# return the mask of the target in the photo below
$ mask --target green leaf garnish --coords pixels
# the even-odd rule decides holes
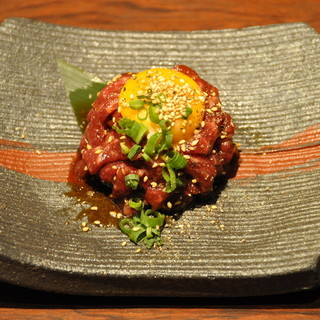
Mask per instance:
[[[87,114],[91,108],[93,102],[97,99],[97,94],[106,86],[106,82],[102,80],[96,76],[78,68],[62,60],[58,59],[57,60],[58,67],[63,80],[66,91],[68,95],[75,115],[79,126],[82,132],[84,131],[85,125],[85,121]]]

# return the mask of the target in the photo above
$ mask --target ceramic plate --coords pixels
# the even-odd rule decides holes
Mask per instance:
[[[255,27],[238,30],[179,32],[123,32],[76,28],[42,23],[24,19],[8,19],[0,25],[1,96],[1,145],[0,150],[1,178],[1,267],[0,278],[6,282],[37,289],[64,293],[115,296],[243,296],[281,293],[319,286],[320,202],[320,51],[320,37],[310,26],[300,23]],[[235,141],[241,145],[241,162],[236,176],[228,182],[217,198],[185,212],[179,220],[163,232],[166,242],[162,251],[144,249],[138,253],[133,243],[121,246],[126,237],[115,228],[94,228],[89,232],[82,232],[76,217],[82,205],[64,194],[71,190],[66,181],[69,163],[76,151],[81,134],[64,88],[55,59],[61,59],[107,80],[125,71],[135,72],[155,66],[171,67],[175,64],[185,64],[196,70],[202,77],[219,88],[224,108],[231,114],[237,127]]]

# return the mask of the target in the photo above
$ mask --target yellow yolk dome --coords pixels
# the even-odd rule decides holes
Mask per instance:
[[[140,72],[132,76],[122,88],[119,99],[119,109],[122,116],[143,123],[148,129],[151,134],[162,131],[154,119],[155,116],[158,120],[166,120],[173,135],[173,143],[176,144],[182,140],[190,140],[194,134],[194,130],[198,127],[203,118],[205,96],[197,83],[188,76],[176,70],[164,68],[154,68]]]

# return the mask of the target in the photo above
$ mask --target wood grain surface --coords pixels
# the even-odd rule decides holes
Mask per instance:
[[[195,1],[177,0],[173,1],[165,0],[129,0],[125,1],[107,0],[96,0],[92,1],[82,0],[77,1],[45,0],[1,0],[0,20],[10,17],[25,17],[58,24],[95,28],[118,30],[142,30],[146,31],[165,30],[185,30],[239,28],[250,26],[289,22],[305,22],[311,24],[316,30],[320,31],[320,21],[319,17],[320,7],[320,0],[241,0],[205,0]]]
[[[50,0],[0,0],[0,21],[10,17],[24,17],[57,24],[113,30],[137,30],[148,31],[171,30],[199,30],[237,28],[252,26],[291,22],[307,22],[320,33],[320,0],[203,0],[199,1],[175,0],[128,0],[124,1],[108,0],[80,0],[76,1]],[[0,284],[0,319],[62,319],[66,320],[109,319],[233,319],[245,320],[276,319],[282,320],[290,319],[320,319],[320,289],[305,292],[273,297],[268,297],[236,299],[201,300],[159,299],[146,303],[135,298],[110,299],[60,296],[55,294],[41,293],[4,284]]]

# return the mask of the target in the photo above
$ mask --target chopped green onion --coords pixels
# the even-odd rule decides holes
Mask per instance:
[[[138,154],[141,149],[141,146],[137,144],[135,144],[130,150],[128,153],[127,157],[131,160]]]
[[[141,211],[143,209],[144,205],[142,200],[138,198],[131,198],[128,203],[130,207],[138,211]]]
[[[135,198],[129,200],[129,205],[132,207],[141,211],[140,215],[135,215],[131,218],[125,218],[119,221],[119,226],[120,230],[128,236],[130,240],[137,244],[143,242],[148,249],[150,249],[155,246],[160,246],[164,244],[161,238],[161,231],[163,228],[165,221],[165,215],[151,209],[144,211],[143,206],[142,200]]]
[[[162,130],[162,132],[164,132],[168,131],[167,125],[168,121],[164,120],[162,120],[158,123]]]
[[[130,189],[136,190],[138,188],[140,180],[138,175],[136,174],[129,174],[125,176],[125,184],[126,186],[132,188]]]
[[[130,150],[125,144],[123,141],[122,143],[120,143],[121,152],[124,154],[128,154]]]
[[[192,111],[192,108],[188,107],[187,108],[186,106],[185,111],[186,116],[181,117],[184,119],[189,119],[187,118],[191,115]]]
[[[146,153],[142,153],[141,155],[144,160],[147,161],[151,161],[151,159]]]
[[[177,180],[176,175],[174,169],[171,167],[172,166],[167,164],[166,166],[162,168],[162,175],[166,182],[166,192],[171,193],[169,192],[173,192],[176,189],[177,185]]]
[[[166,132],[168,133],[163,134],[162,139],[159,143],[156,149],[157,154],[158,153],[161,153],[162,151],[167,150],[172,146],[172,140],[173,136],[170,132]]]
[[[141,213],[140,220],[141,224],[142,224],[147,227],[151,227],[154,228],[162,226],[164,222],[165,216],[159,212],[154,210],[149,209]]]
[[[151,157],[157,153],[157,146],[159,142],[160,142],[162,138],[162,134],[160,133],[155,133],[149,138],[144,148],[144,151],[147,155]]]
[[[149,117],[151,121],[157,124],[160,122],[159,116],[157,112],[156,113],[157,107],[155,106],[150,106],[149,109]]]
[[[143,101],[139,99],[135,100],[129,101],[129,106],[131,109],[138,110],[144,107],[144,101]]]
[[[139,120],[146,120],[148,117],[148,112],[146,108],[145,107],[141,107],[143,108],[139,109],[137,116]]]
[[[150,101],[150,96],[144,95],[138,95],[137,98],[141,100],[149,99]],[[146,101],[143,102],[146,103]]]
[[[126,117],[120,119],[117,123],[120,127],[120,128],[116,125],[112,126],[118,133],[125,134],[131,138],[138,144],[140,143],[142,139],[145,135],[148,130],[146,126],[145,125],[134,120],[132,120]]]
[[[131,219],[127,218],[120,220],[119,225],[120,230],[127,235],[128,235],[129,239],[133,241],[135,243],[140,243],[146,236],[146,230],[143,226],[136,223]]]
[[[166,155],[166,156],[168,160],[166,161],[172,168],[177,169],[183,169],[187,164],[187,159],[184,158],[183,155],[176,151],[169,151]]]

